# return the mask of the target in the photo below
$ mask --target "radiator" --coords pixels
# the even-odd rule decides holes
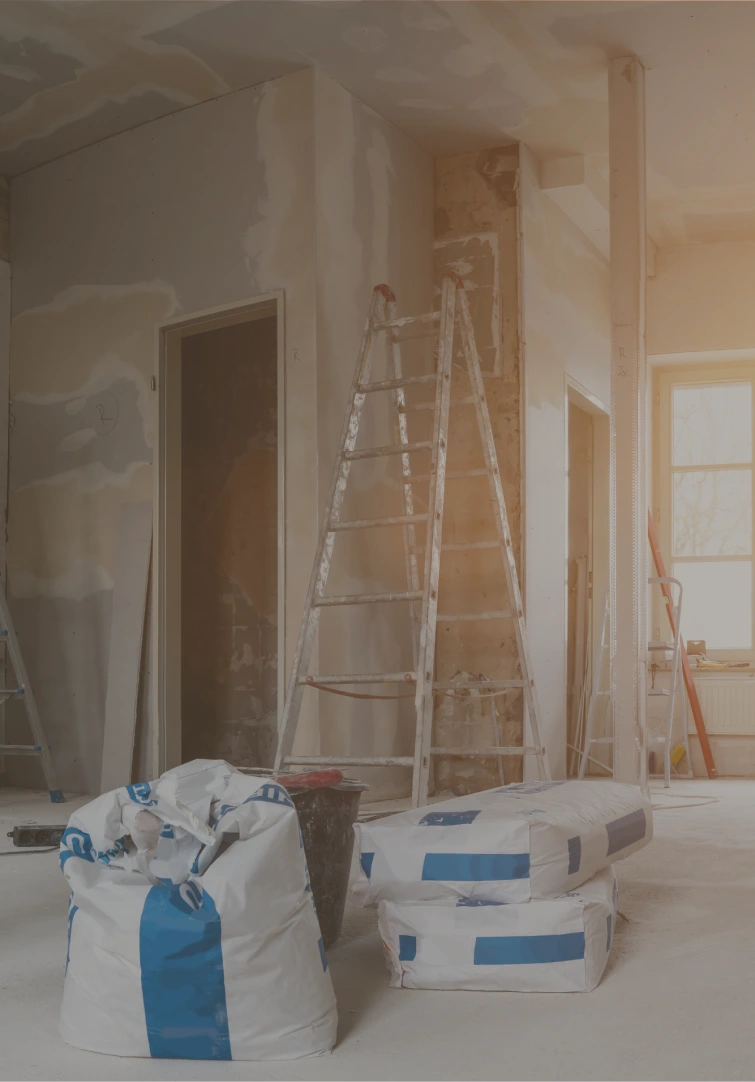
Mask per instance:
[[[712,735],[719,734],[755,734],[755,677],[735,677],[729,676],[721,678],[702,677],[695,680],[698,695],[707,732]],[[690,732],[694,732],[694,723],[690,712],[688,712]]]

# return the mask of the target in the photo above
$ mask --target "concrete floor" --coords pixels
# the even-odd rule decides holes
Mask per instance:
[[[65,958],[67,889],[54,852],[1,857],[0,956],[0,1078],[56,1080],[333,1079],[656,1079],[753,1079],[755,1070],[751,1033],[755,986],[755,780],[730,779],[715,781],[674,782],[670,797],[654,790],[656,840],[619,866],[621,912],[608,969],[599,988],[588,994],[528,994],[390,990],[373,911],[349,908],[344,937],[329,955],[340,1012],[339,1042],[332,1056],[274,1064],[160,1061],[104,1057],[65,1046],[56,1029]],[[60,821],[61,806],[52,807],[35,794],[0,790],[0,849],[7,851],[6,831],[19,820]]]

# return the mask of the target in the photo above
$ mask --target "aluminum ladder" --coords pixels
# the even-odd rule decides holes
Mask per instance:
[[[6,660],[10,659],[18,685],[14,688],[0,688],[0,704],[14,698],[22,700],[26,711],[34,743],[29,745],[18,745],[0,744],[0,756],[24,755],[35,756],[39,758],[51,801],[55,803],[65,802],[65,798],[57,783],[49,746],[46,741],[39,713],[22,654],[20,646],[10,613],[7,600],[0,590],[0,641],[6,646]],[[6,683],[9,676],[6,670]]]
[[[541,735],[540,711],[527,646],[524,615],[493,434],[465,289],[459,276],[449,272],[443,279],[440,311],[398,319],[395,296],[386,284],[374,288],[350,393],[347,412],[334,467],[279,728],[275,770],[294,764],[314,766],[412,766],[412,807],[427,803],[431,756],[500,757],[504,755],[534,755],[540,780],[551,779]],[[533,738],[532,746],[500,746],[500,740],[485,748],[435,747],[432,742],[434,694],[459,692],[459,685],[435,679],[435,652],[441,553],[444,548],[496,548],[501,554],[509,609],[485,612],[441,614],[441,620],[511,620],[515,631],[520,678],[507,680],[483,679],[465,682],[464,691],[487,693],[521,687]],[[305,687],[327,690],[346,685],[413,684],[416,716],[415,745],[413,756],[374,757],[301,756],[292,752]],[[325,607],[402,601],[410,604],[414,658],[414,671],[308,675],[320,610]],[[340,531],[402,526],[408,588],[402,592],[329,596],[325,593],[336,537]],[[340,519],[352,461],[400,454],[402,477],[402,514],[378,519],[344,520]],[[496,540],[445,546],[442,539],[446,481],[487,475],[496,533]],[[480,469],[446,471],[450,405],[474,405],[485,465]],[[382,392],[391,393],[394,409],[395,442],[388,446],[355,450],[366,396]],[[403,377],[399,334],[413,325],[437,335],[437,363],[435,373]],[[434,400],[423,405],[434,412],[432,441],[413,442],[409,439],[404,388],[424,384],[435,388]],[[451,390],[455,335],[460,337],[471,395],[452,400]],[[371,383],[370,372],[379,333],[389,332],[389,379]],[[411,455],[422,450],[431,452],[430,474],[412,474]],[[415,485],[428,482],[427,513],[415,513]],[[416,527],[425,526],[425,545],[416,545]],[[421,575],[418,556],[424,556]]]
[[[662,775],[657,773],[651,774],[653,778],[664,777],[664,787],[669,787],[671,771],[671,747],[676,697],[680,677],[681,637],[680,633],[682,586],[677,579],[664,576],[648,578],[648,585],[661,585],[669,611],[669,618],[673,633],[672,641],[648,641],[648,652],[672,653],[670,689],[652,688],[648,690],[648,697],[663,697],[668,700],[662,726],[662,733],[658,735],[648,735],[648,744],[663,744],[664,770]],[[584,778],[590,757],[589,752],[593,744],[613,745],[613,736],[593,737],[598,702],[610,695],[610,690],[600,687],[605,655],[609,648],[608,634],[609,626],[609,594],[607,590],[604,602],[599,655],[595,666],[592,691],[585,728],[585,736],[578,774],[579,778]],[[683,721],[683,743],[688,765],[687,777],[692,777],[685,699]],[[678,590],[676,603],[670,600],[672,586]],[[596,760],[592,760],[605,769],[610,769]]]
[[[667,576],[659,576],[649,578],[649,584],[661,586],[668,612],[670,626],[673,630],[673,638],[669,641],[656,640],[648,642],[648,650],[652,652],[671,653],[670,688],[649,688],[648,697],[666,697],[667,703],[662,734],[656,735],[648,733],[647,744],[663,744],[664,769],[663,774],[653,773],[651,777],[663,777],[666,789],[670,786],[671,764],[671,752],[676,694],[679,686],[681,671],[681,635],[680,630],[683,588],[680,580]],[[692,777],[691,768],[691,758],[688,740],[686,701],[683,716],[683,741],[688,767],[688,777]],[[677,592],[676,602],[673,599],[673,587]]]

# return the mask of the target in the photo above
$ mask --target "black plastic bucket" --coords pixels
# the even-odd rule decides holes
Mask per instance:
[[[339,938],[342,928],[349,882],[354,841],[353,826],[357,819],[361,794],[369,788],[366,784],[350,779],[344,779],[335,786],[304,788],[290,788],[289,793],[297,811],[303,839],[313,897],[325,948],[330,947]],[[273,775],[273,771],[267,768],[239,768],[244,773],[255,775]]]
[[[331,787],[292,789],[290,795],[298,813],[315,905],[325,948],[334,944],[341,934],[348,889],[354,841],[353,826],[357,819],[361,794],[368,788],[365,784],[345,778],[341,783]]]

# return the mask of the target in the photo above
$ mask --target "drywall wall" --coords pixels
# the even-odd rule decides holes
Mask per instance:
[[[647,280],[646,297],[647,355],[679,354],[704,351],[747,350],[751,356],[755,346],[755,306],[751,303],[755,284],[755,242],[744,241],[661,248],[656,254],[654,275]]]
[[[431,302],[432,160],[408,139],[315,70],[307,70],[167,117],[42,167],[13,181],[14,296],[12,341],[11,592],[64,787],[90,791],[98,778],[117,509],[121,501],[147,498],[155,492],[159,397],[149,386],[158,368],[158,329],[169,322],[281,290],[285,309],[285,671],[292,657],[316,543],[318,522],[372,285],[385,277],[394,283],[403,308],[428,308]],[[351,712],[326,715],[322,745],[348,755],[363,720]],[[297,750],[316,754],[321,746],[315,696],[303,712]],[[377,733],[374,751],[413,739],[389,704],[389,719]],[[370,633],[394,652],[403,644],[397,626],[382,617],[370,622]],[[348,667],[348,659],[323,627],[322,644],[334,644],[327,660]],[[378,470],[364,494],[371,504],[385,486]],[[359,562],[354,581],[366,581],[381,568]],[[19,765],[16,781],[33,783],[34,763]],[[152,609],[153,625],[160,590],[157,582]]]
[[[524,485],[525,599],[530,648],[544,726],[544,737],[554,778],[564,776],[566,744],[566,569],[567,547],[566,495],[566,377],[606,404],[610,402],[610,352],[609,277],[606,262],[563,213],[539,188],[537,161],[525,145],[520,147],[520,189],[522,349],[523,361],[525,466]]]
[[[181,343],[181,704],[183,758],[223,758],[239,766],[272,765],[277,716],[278,596],[277,320],[274,315],[184,337]]]
[[[435,256],[436,306],[439,302],[443,275],[448,269],[460,274],[465,284],[486,390],[517,564],[521,572],[520,492],[521,480],[517,209],[518,145],[508,145],[481,152],[441,157],[435,163]],[[483,621],[476,624],[439,622],[436,655],[439,679],[463,681],[465,672],[503,679],[518,675],[515,639],[510,621]],[[436,707],[437,743],[448,746],[480,746],[493,741],[490,708],[495,702],[499,717],[500,742],[509,747],[522,744],[522,695],[516,691],[486,702],[468,694],[456,698],[444,697]],[[442,560],[440,604],[443,611],[462,612],[508,608],[499,549],[446,552]],[[443,532],[448,542],[484,541],[496,538],[486,478],[448,482]],[[452,409],[449,429],[450,469],[480,467],[483,460],[474,408],[466,406]],[[443,759],[435,766],[438,787],[485,789],[498,782],[497,764],[493,760]],[[506,757],[503,763],[506,781],[521,780],[522,757]],[[460,363],[454,373],[454,395],[468,396],[469,385]]]
[[[153,497],[157,456],[158,396],[149,386],[158,364],[158,328],[167,321],[281,289],[285,291],[288,513],[286,595],[292,614],[300,611],[307,584],[317,525],[315,280],[314,275],[313,72],[305,71],[168,117],[83,150],[16,179],[13,184],[13,251],[14,273],[11,392],[14,425],[11,444],[9,566],[12,604],[63,787],[95,792],[99,771],[117,514],[120,502]],[[38,784],[37,764],[18,760],[12,778],[20,784]]]
[[[384,281],[394,289],[400,314],[418,314],[432,309],[432,158],[412,141],[318,70],[316,75],[315,134],[317,325],[318,382],[317,391],[320,509],[326,498],[373,286]],[[409,604],[396,603],[323,610],[320,617],[319,662],[321,672],[374,672],[413,669]],[[373,701],[350,699],[321,692],[305,692],[318,697],[322,754],[361,756],[412,755],[415,724],[413,700]],[[327,593],[346,594],[406,589],[403,537],[399,527],[338,535]],[[342,518],[369,518],[402,513],[397,456],[353,463]],[[388,394],[368,396],[357,446],[383,446],[395,441]],[[372,798],[409,793],[412,772],[405,768],[375,770],[360,768],[358,774],[370,783]],[[407,375],[426,361],[425,371],[432,371],[432,354],[404,349]],[[375,352],[372,379],[386,378],[386,343],[381,339]],[[395,686],[377,685],[353,690],[377,694],[397,694]]]

